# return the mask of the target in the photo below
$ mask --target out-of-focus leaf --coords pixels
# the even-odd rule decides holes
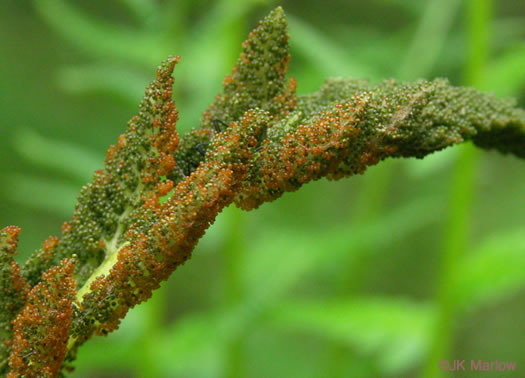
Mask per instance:
[[[13,148],[23,157],[28,161],[37,166],[62,172],[79,181],[81,183],[87,182],[97,168],[101,168],[100,156],[79,146],[66,142],[44,137],[29,129],[23,129],[14,133],[13,142]]]
[[[425,2],[416,2],[409,0],[382,0],[381,3],[386,4],[384,5],[391,4],[397,6],[407,12],[417,15],[423,12],[423,7],[424,9]]]
[[[121,26],[110,25],[91,18],[85,13],[78,10],[68,2],[63,0],[34,0],[35,7],[41,16],[64,38],[68,40],[80,49],[83,49],[91,55],[102,57],[111,57],[115,58],[155,67],[169,54],[163,46],[159,44],[159,38],[148,34]]]
[[[525,224],[513,231],[506,231],[492,236],[481,244],[474,252],[466,257],[460,264],[457,270],[458,275],[454,286],[456,298],[460,307],[464,310],[471,310],[481,305],[493,302],[504,297],[508,297],[525,287]]]
[[[340,33],[340,43],[353,48],[354,52],[353,57],[362,64],[373,68],[377,75],[376,77],[370,77],[371,80],[381,80],[388,77],[395,78],[398,70],[399,63],[405,55],[405,49],[401,46],[406,46],[411,36],[406,28],[401,29],[387,34],[382,30],[372,27],[368,27],[361,25],[344,25],[344,29]],[[352,72],[348,71],[344,76],[353,76]],[[317,89],[313,87],[312,91]]]
[[[404,60],[399,69],[398,78],[405,80],[411,80],[426,76],[428,75],[436,61],[440,51],[445,45],[448,33],[461,2],[460,0],[431,0],[426,3],[426,8],[419,22],[407,52]]]
[[[495,91],[499,96],[512,96],[518,94],[525,86],[525,44],[521,44],[511,48],[510,48],[500,57],[488,65],[486,77],[486,82],[484,88],[487,90]]]
[[[525,18],[517,14],[506,17],[499,17],[494,19],[492,23],[491,29],[493,33],[491,40],[492,45],[496,47],[505,49],[505,48],[514,46],[516,42],[523,41],[523,37],[525,36]]]
[[[38,178],[22,174],[11,173],[13,174],[5,174],[6,180],[9,184],[2,188],[3,193],[6,198],[23,206],[47,212],[65,217],[70,216],[74,209],[74,207],[79,190],[76,186],[47,178]]]
[[[121,4],[129,9],[134,15],[137,20],[138,21],[148,25],[152,24],[159,21],[161,10],[157,1],[145,0],[118,0]]]
[[[95,339],[87,345],[82,347],[79,352],[79,357],[75,364],[75,371],[72,377],[78,377],[95,376],[93,370],[98,371],[106,371],[137,369],[137,360],[138,356],[141,352],[141,343],[139,339],[129,340],[123,342],[119,340],[110,341],[101,339]]]
[[[296,53],[305,57],[310,62],[316,65],[317,69],[323,72],[323,77],[330,76],[338,76],[353,77],[367,79],[377,79],[378,75],[373,68],[363,65],[357,60],[351,57],[348,47],[339,46],[312,27],[306,24],[298,18],[287,14],[287,20],[289,24],[289,33],[293,42],[291,46],[292,54]]]
[[[62,67],[59,71],[57,79],[60,87],[65,91],[74,94],[82,94],[88,92],[103,92],[115,94],[131,104],[135,105],[143,95],[144,90],[148,83],[148,78],[123,66],[113,66],[101,64],[95,64],[91,65]]]
[[[311,333],[350,345],[363,353],[376,355],[380,367],[386,374],[395,374],[410,368],[422,360],[427,351],[432,327],[435,317],[435,311],[431,306],[413,303],[407,300],[399,299],[377,298],[327,300],[310,300],[298,301],[288,300],[274,307],[268,318],[271,323],[277,326],[302,332]]]
[[[323,271],[336,269],[343,265],[346,270],[363,250],[377,250],[405,237],[419,228],[439,219],[440,208],[431,198],[408,203],[382,216],[378,219],[364,224],[347,223],[338,227],[317,232],[270,230],[266,231],[261,240],[254,244],[254,252],[246,256],[245,279],[245,285],[252,298],[266,298],[262,301],[274,300],[283,295],[301,279],[304,279],[307,274],[318,274]]]
[[[194,315],[187,318],[178,320],[173,329],[166,332],[169,337],[165,337],[158,345],[159,360],[163,365],[160,369],[169,374],[201,376],[211,376],[222,369],[222,351],[224,347],[224,340],[222,340],[219,330],[219,323],[221,320],[214,314],[204,314],[200,315]]]
[[[221,376],[220,372],[224,370],[225,358],[224,354],[228,344],[231,340],[237,338],[249,323],[253,321],[253,316],[257,314],[257,309],[249,305],[244,306],[237,306],[221,312],[212,312],[192,314],[185,318],[178,319],[172,328],[165,331],[153,346],[162,371],[168,376],[178,375],[207,377],[212,376]]]
[[[334,345],[333,340],[324,338],[314,337],[305,333],[293,333],[287,330],[283,333],[283,329],[263,320],[259,322],[257,328],[249,329],[249,337],[244,339],[243,364],[247,367],[247,371],[257,371],[250,376],[267,377],[336,378],[342,377],[377,378],[379,374],[375,360],[372,356],[350,353],[348,345]]]

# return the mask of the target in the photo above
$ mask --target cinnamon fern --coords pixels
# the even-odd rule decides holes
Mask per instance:
[[[469,88],[452,87],[445,79],[407,83],[388,80],[376,84],[354,79],[328,79],[316,93],[297,97],[295,80],[286,77],[289,61],[287,26],[283,9],[277,8],[263,20],[242,45],[242,52],[230,75],[224,78],[223,90],[203,114],[200,128],[180,136],[176,130],[178,111],[172,98],[173,71],[180,57],[170,57],[159,66],[156,78],[147,88],[137,114],[129,121],[127,130],[107,152],[103,168],[94,173],[92,182],[82,188],[72,219],[63,224],[61,237],[49,237],[21,267],[14,260],[19,229],[11,225],[0,232],[0,339],[0,373],[12,376],[56,376],[74,360],[78,347],[94,335],[105,335],[118,328],[120,321],[132,307],[146,300],[175,269],[189,259],[195,246],[223,208],[233,203],[240,208],[250,210],[320,178],[336,179],[364,173],[368,167],[388,158],[421,157],[467,140],[484,149],[493,149],[525,159],[525,111],[515,107],[513,100],[502,100]]]

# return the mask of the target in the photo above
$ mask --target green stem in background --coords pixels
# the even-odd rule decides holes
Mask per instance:
[[[244,252],[243,243],[245,232],[244,224],[246,215],[239,208],[231,206],[227,211],[229,224],[228,225],[228,232],[222,253],[223,259],[224,294],[223,305],[225,309],[229,309],[241,303],[243,295],[242,273]],[[243,376],[243,347],[242,336],[235,337],[230,340],[225,353],[225,366],[226,372],[225,376],[232,377],[239,377]]]
[[[232,207],[227,210],[228,218],[228,232],[223,249],[224,285],[224,297],[223,302],[225,306],[229,307],[238,303],[243,295],[242,271],[243,251],[243,242],[245,229],[244,224],[246,216],[244,212],[236,207]]]
[[[143,304],[142,313],[142,341],[141,343],[142,347],[140,353],[137,353],[139,377],[155,377],[162,376],[161,364],[158,361],[158,357],[155,353],[155,346],[163,336],[163,328],[165,321],[165,316],[169,295],[169,286],[164,283],[147,302]]]
[[[445,226],[445,239],[443,247],[440,273],[439,277],[440,283],[437,294],[438,310],[438,319],[436,323],[428,360],[425,369],[424,377],[439,377],[440,373],[438,366],[440,360],[451,360],[456,357],[450,355],[452,337],[455,328],[454,323],[456,315],[456,303],[454,303],[454,288],[453,284],[457,271],[457,266],[467,248],[468,227],[470,216],[477,152],[472,145],[465,145],[462,149],[455,168],[452,183],[450,210],[448,222]]]
[[[440,279],[441,281],[438,293],[439,316],[435,327],[433,341],[425,369],[424,377],[435,377],[443,375],[438,366],[440,360],[446,360],[450,361],[461,356],[452,356],[451,352],[456,318],[456,304],[454,300],[454,288],[452,284],[459,273],[457,267],[466,251],[474,185],[475,171],[477,159],[477,152],[472,145],[465,145],[462,150],[456,166],[452,184],[450,215],[445,231],[445,242],[443,248]],[[465,77],[467,84],[478,86],[483,82],[483,72],[486,66],[489,48],[489,27],[491,19],[492,7],[491,0],[466,0],[466,15],[468,48],[468,56]]]
[[[397,170],[397,161],[389,161],[385,166],[377,167],[373,167],[362,180],[363,180],[359,195],[359,200],[356,205],[357,207],[354,219],[354,223],[371,223],[380,217],[384,209],[388,196],[390,185],[394,177]],[[373,257],[370,250],[363,250],[350,263],[346,272],[343,285],[341,285],[344,292],[343,295],[358,295],[365,284],[366,278],[370,272],[370,265],[373,261]]]
[[[422,16],[417,22],[416,31],[409,45],[405,58],[398,68],[396,77],[403,80],[414,80],[420,77],[428,76],[446,42],[447,37],[460,4],[460,0],[433,0],[428,3]],[[363,185],[360,191],[360,198],[355,218],[358,222],[367,221],[373,221],[381,215],[387,199],[390,185],[399,167],[395,162],[390,161],[389,167],[370,169],[363,178]],[[347,275],[342,286],[346,294],[352,293],[357,295],[363,287],[367,275],[370,270],[371,258],[369,251],[362,251],[348,269],[353,273]],[[337,348],[334,357],[341,372],[343,374],[348,352],[346,348]]]
[[[468,58],[466,64],[465,80],[467,85],[471,85],[477,87],[483,86],[483,82],[486,80],[485,75],[485,71],[487,66],[490,49],[490,27],[492,20],[492,0],[466,0],[468,6],[467,11],[468,35]]]
[[[388,199],[389,188],[396,171],[397,166],[396,162],[390,161],[384,166],[371,168],[362,179],[362,185],[359,189],[359,201],[355,201],[357,208],[353,216],[353,223],[363,224],[372,222],[380,217],[384,209],[386,200]],[[346,267],[341,270],[344,274],[336,289],[341,296],[353,295],[358,296],[366,285],[366,280],[373,262],[372,250],[367,249],[359,251],[351,261],[346,263]],[[331,371],[336,376],[347,376],[351,368],[351,358],[349,358],[349,349],[347,345],[341,342],[331,346],[332,349],[330,357],[325,366],[325,371]]]
[[[243,285],[242,278],[243,260],[246,249],[244,244],[245,226],[246,214],[237,207],[231,206],[227,209],[228,217],[228,232],[222,252],[223,262],[224,292],[223,303],[224,309],[230,309],[242,302],[243,295]],[[231,338],[226,348],[225,355],[225,376],[232,377],[240,377],[245,376],[243,364],[244,359],[243,346],[243,336]],[[238,36],[243,34],[246,25],[245,18],[241,12],[240,16],[228,23],[225,29],[224,48],[228,51],[236,51],[240,43]],[[227,67],[234,63],[225,61]],[[234,3],[230,2],[230,6],[235,7]],[[253,7],[253,2],[246,6]],[[225,59],[229,55],[224,55]]]
[[[415,80],[419,78],[428,76],[437,59],[442,48],[446,42],[446,38],[451,28],[452,22],[460,4],[460,0],[433,0],[428,3],[423,14],[416,27],[416,32],[411,41],[403,62],[398,69],[396,77],[403,80]],[[396,176],[397,162],[389,162],[390,167],[372,168],[363,179],[364,184],[360,191],[360,199],[357,204],[358,208],[355,217],[358,221],[372,221],[380,216],[386,201],[389,191],[389,187],[392,180]],[[347,281],[344,287],[346,292],[357,293],[362,286],[365,276],[369,271],[369,256],[365,251],[352,266],[352,274],[347,276]]]

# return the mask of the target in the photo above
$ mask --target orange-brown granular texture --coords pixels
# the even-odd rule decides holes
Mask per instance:
[[[18,237],[21,232],[20,228],[16,226],[8,226],[0,230],[0,257],[3,269],[6,269],[1,278],[2,282],[1,286],[3,290],[0,294],[4,297],[1,303],[11,311],[16,311],[20,303],[23,303],[28,293],[28,287],[26,282],[20,271],[20,267],[13,257],[17,254]]]
[[[144,211],[146,218],[131,226],[126,236],[133,242],[119,250],[118,260],[107,277],[100,277],[91,284],[91,292],[83,297],[83,307],[100,310],[97,318],[100,322],[96,329],[92,327],[86,338],[93,331],[103,335],[117,328],[120,320],[130,308],[150,297],[152,291],[158,288],[161,281],[165,280],[176,267],[187,260],[196,243],[224,206],[231,202],[235,193],[232,188],[234,181],[234,174],[228,166],[215,163],[207,163],[178,185],[171,199],[161,204],[158,196],[154,195],[145,200]],[[91,314],[87,311],[86,318]],[[147,229],[142,226],[147,223]]]
[[[7,374],[7,364],[5,360],[10,354],[13,343],[11,338],[13,333],[12,321],[26,302],[29,291],[29,287],[25,279],[21,273],[20,267],[14,258],[17,252],[18,237],[22,229],[15,226],[9,226],[0,230],[0,338],[0,375]]]
[[[267,140],[263,143],[260,153],[253,164],[250,179],[244,182],[241,192],[236,198],[236,205],[247,210],[257,207],[261,204],[276,199],[285,192],[297,190],[302,185],[312,180],[316,180],[322,177],[341,174],[344,159],[353,152],[348,148],[358,140],[361,131],[358,127],[363,110],[363,104],[359,101],[336,105],[333,110],[323,113],[310,125],[298,125],[293,132],[287,133],[279,142],[273,143]],[[354,165],[348,174],[363,172],[366,165],[362,162]]]
[[[8,226],[0,230],[0,234],[2,238],[0,241],[0,250],[4,253],[8,255],[14,256],[16,254],[16,250],[18,242],[18,237],[21,232],[20,228],[16,226]]]
[[[125,236],[129,243],[118,252],[118,259],[107,276],[101,276],[92,282],[89,293],[83,296],[82,303],[83,310],[76,321],[75,328],[83,331],[74,334],[79,344],[94,332],[104,335],[117,328],[120,321],[131,307],[149,298],[153,290],[157,289],[162,281],[168,278],[174,269],[188,259],[196,244],[221,210],[232,202],[234,197],[239,191],[241,183],[246,180],[257,142],[257,138],[267,118],[264,112],[247,112],[238,124],[234,123],[231,127],[215,139],[207,155],[207,160],[173,189],[173,195],[166,201],[161,203],[160,198],[172,189],[173,183],[169,180],[158,185],[155,191],[147,193],[143,198],[143,207],[136,215],[137,221],[131,225]],[[96,322],[91,321],[96,311]]]
[[[61,265],[50,269],[42,275],[42,280],[29,293],[27,303],[14,321],[13,349],[9,360],[10,371],[7,377],[57,377],[66,354],[69,327],[71,323],[73,314],[73,301],[75,297],[75,283],[73,279],[74,264],[72,260],[66,259],[61,262]]]
[[[128,130],[118,138],[116,145],[110,146],[107,151],[104,168],[95,171],[92,182],[82,189],[72,220],[64,224],[60,241],[54,239],[49,241],[26,262],[22,272],[32,287],[39,281],[42,272],[58,263],[61,259],[77,255],[75,277],[79,285],[83,285],[94,271],[102,262],[106,255],[107,242],[120,237],[133,221],[129,216],[133,210],[141,206],[141,199],[144,194],[155,189],[164,176],[168,175],[175,167],[174,152],[179,148],[179,135],[175,129],[178,113],[172,98],[173,77],[172,72],[180,57],[170,57],[158,67],[156,79],[146,88],[144,100],[139,104],[139,113],[128,122]]]

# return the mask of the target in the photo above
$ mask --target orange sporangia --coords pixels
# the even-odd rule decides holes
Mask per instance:
[[[16,226],[7,226],[0,231],[3,235],[3,244],[0,246],[5,253],[12,255],[16,254],[16,249],[18,242],[18,237],[22,230]]]
[[[4,332],[11,333],[11,328],[9,324],[16,314],[26,301],[29,288],[27,283],[21,272],[20,267],[14,258],[17,253],[18,237],[21,231],[20,227],[14,226],[8,226],[0,230],[0,307],[6,312],[0,318],[5,327]]]
[[[117,143],[118,148],[124,148],[126,144],[126,138],[124,134],[123,134],[119,136],[118,141],[118,145]]]
[[[51,259],[59,243],[59,238],[55,236],[50,236],[43,242],[42,247],[43,252],[42,258],[47,259],[45,260]]]
[[[160,196],[164,196],[168,194],[173,188],[174,184],[171,180],[165,180],[167,181],[158,184],[157,189],[157,195]]]
[[[188,259],[197,242],[221,210],[232,202],[242,183],[247,177],[250,165],[248,163],[253,157],[253,149],[257,143],[257,136],[261,131],[267,118],[264,113],[247,112],[240,122],[231,124],[229,128],[214,139],[207,156],[209,160],[201,165],[189,176],[177,184],[171,197],[163,203],[159,202],[158,195],[164,195],[173,189],[173,183],[169,180],[157,186],[157,194],[150,193],[143,198],[144,204],[138,221],[130,226],[125,236],[128,243],[119,250],[116,263],[112,266],[107,275],[98,277],[91,283],[89,293],[83,296],[82,305],[86,308],[98,308],[97,324],[90,323],[80,315],[78,322],[84,325],[82,334],[77,336],[80,343],[94,333],[104,335],[118,327],[120,320],[130,308],[150,297],[152,291],[159,287],[161,281],[167,279],[173,270]]]
[[[61,228],[63,232],[65,232],[70,231],[72,226],[71,225],[69,222],[64,222]]]
[[[58,375],[67,351],[68,332],[73,316],[73,303],[76,293],[75,289],[76,285],[73,277],[74,261],[65,258],[60,265],[49,270],[42,275],[42,280],[30,292],[25,306],[13,322],[13,348],[9,361],[10,371],[7,377],[17,377],[21,376],[34,377],[54,377]]]

